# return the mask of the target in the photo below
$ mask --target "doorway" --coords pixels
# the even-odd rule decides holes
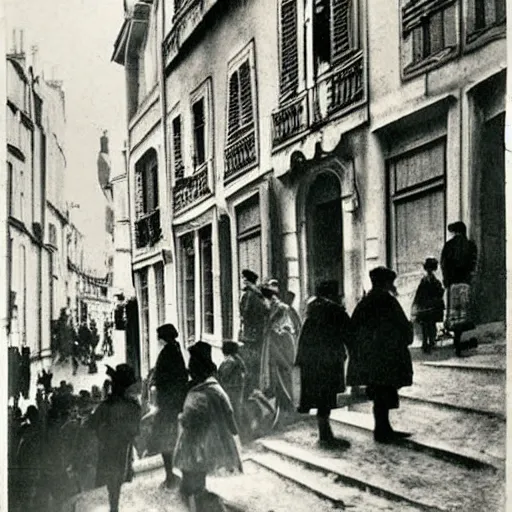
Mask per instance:
[[[331,172],[326,172],[317,176],[310,186],[306,199],[306,243],[308,286],[308,295],[314,295],[316,286],[319,282],[327,280],[336,280],[339,284],[339,293],[343,296],[343,255],[341,189],[340,182],[336,175]]]
[[[480,235],[477,241],[479,253],[476,281],[476,302],[479,323],[487,323],[505,320],[506,308],[506,283],[505,222],[506,218],[505,209],[505,170],[504,137],[505,115],[501,114],[483,123],[480,142],[478,149],[481,155],[478,182],[478,223],[480,227]]]

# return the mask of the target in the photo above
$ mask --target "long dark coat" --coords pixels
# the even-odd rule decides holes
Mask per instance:
[[[396,298],[384,290],[372,289],[358,304],[352,316],[352,328],[354,334],[349,345],[349,359],[347,373],[347,385],[352,386],[370,385],[375,386],[388,386],[398,389],[412,384],[413,371],[411,358],[408,347],[413,341],[413,333],[412,326]]]
[[[446,242],[442,250],[441,257],[441,266],[443,277],[444,285],[448,287],[453,284],[463,283],[467,284],[471,284],[471,276],[476,267],[477,257],[477,249],[476,245],[472,240],[468,240],[466,236],[459,234]]]
[[[306,318],[299,337],[296,364],[301,369],[301,391],[299,412],[307,412],[311,409],[321,407],[336,408],[336,394],[345,391],[344,372],[344,363],[346,359],[346,351],[345,346],[350,335],[350,318],[343,307],[327,299],[318,297],[309,304],[306,313]]]
[[[154,419],[149,450],[154,453],[173,453],[178,431],[178,414],[181,412],[187,391],[188,375],[180,347],[178,342],[173,341],[167,343],[159,354],[152,379],[152,383],[156,388],[156,399],[158,410]]]
[[[240,313],[242,321],[242,328],[240,338],[245,343],[254,343],[260,345],[262,342],[268,309],[266,305],[265,300],[261,292],[256,285],[249,282],[242,292],[240,303]]]
[[[443,299],[444,290],[440,281],[432,274],[423,277],[418,286],[413,303],[413,318],[418,322],[442,322],[445,307]]]

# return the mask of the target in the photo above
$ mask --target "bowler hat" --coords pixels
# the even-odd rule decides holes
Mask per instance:
[[[136,383],[137,381],[133,368],[129,365],[124,363],[116,366],[115,371],[111,366],[107,365],[107,373],[111,378],[113,383],[123,389],[126,389]]]
[[[425,270],[433,270],[433,271],[437,270],[438,266],[438,260],[435,258],[426,258],[426,259],[423,266]]]
[[[257,282],[259,276],[254,272],[248,269],[244,269],[241,274],[242,274],[243,277],[253,284]]]
[[[159,338],[164,340],[166,341],[170,341],[175,340],[178,336],[178,332],[173,324],[165,324],[157,328],[157,334]]]
[[[236,354],[239,348],[242,344],[236,341],[232,340],[225,340],[227,341],[223,341],[222,348],[223,353],[226,354]]]
[[[202,372],[206,373],[206,374],[215,372],[217,368],[213,362],[211,356],[211,345],[202,341],[198,341],[193,345],[189,348],[190,358],[189,365],[197,365],[196,367],[200,368]]]
[[[455,233],[466,234],[467,230],[465,223],[461,221],[457,221],[452,223],[448,225],[448,231],[451,233]]]
[[[379,266],[371,270],[369,274],[372,284],[380,284],[388,282],[392,282],[396,279],[397,275],[394,271],[388,268],[383,266]]]
[[[339,286],[338,281],[334,280],[322,281],[324,282],[319,283],[316,289],[316,294],[321,297],[331,297],[333,298],[338,297],[339,291]]]

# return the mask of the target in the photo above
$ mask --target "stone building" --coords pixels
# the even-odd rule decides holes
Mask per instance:
[[[349,313],[368,287],[368,270],[382,263],[397,269],[399,299],[408,312],[425,257],[438,256],[447,235],[445,226],[456,219],[465,221],[480,250],[476,286],[481,324],[504,320],[505,230],[503,140],[506,52],[504,0],[408,0],[392,6],[353,0],[251,0],[236,2],[167,0],[133,2],[115,46],[114,60],[126,66],[129,109],[129,178],[133,228],[138,235],[132,257],[145,341],[142,350],[150,367],[155,361],[154,329],[161,319],[177,322],[184,344],[203,339],[220,348],[221,340],[238,336],[240,272],[250,267],[263,278],[277,277],[283,289],[296,293],[296,307],[300,309],[320,279],[337,279]],[[146,78],[155,61],[158,69],[151,90]]]

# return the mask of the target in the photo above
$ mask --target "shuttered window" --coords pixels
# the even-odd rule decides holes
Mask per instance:
[[[136,203],[136,213],[137,217],[153,212],[159,206],[158,173],[157,155],[155,150],[151,149],[135,164],[135,181]]]
[[[146,366],[149,370],[150,365],[149,321],[149,300],[148,277],[148,269],[147,267],[138,271],[139,278],[140,296],[141,318],[141,327],[143,354]]]
[[[202,326],[204,333],[213,334],[214,330],[214,308],[213,285],[213,273],[212,250],[212,232],[211,225],[202,229],[199,233],[201,260],[201,285],[202,307]]]
[[[239,68],[232,73],[229,82],[228,130],[228,145],[238,139],[253,127],[254,123],[254,116],[252,96],[251,75],[251,70],[249,60],[243,62]]]
[[[157,311],[157,320],[159,326],[165,323],[165,293],[164,272],[164,268],[163,263],[159,262],[154,266],[155,278],[156,291]]]
[[[469,34],[487,29],[487,28],[504,23],[506,18],[506,4],[505,0],[469,0],[467,22]]]
[[[194,145],[194,167],[197,168],[201,166],[205,161],[205,155],[206,151],[205,144],[205,119],[204,98],[203,98],[194,103],[192,107],[193,117]]]
[[[429,145],[394,159],[388,162],[391,215],[393,264],[400,275],[419,271],[426,257],[439,255],[444,242],[445,226],[445,140],[441,139]]]
[[[281,25],[281,38],[280,55],[281,63],[280,92],[282,100],[286,99],[295,93],[298,88],[298,48],[297,15],[297,0],[282,0],[281,5],[280,17]]]
[[[193,236],[189,234],[181,238],[182,256],[182,267],[183,271],[182,286],[182,294],[184,300],[185,336],[187,343],[193,343],[195,339],[195,257]]]
[[[353,47],[353,37],[352,4],[353,0],[331,0],[331,53],[332,65],[336,65],[341,62],[344,54]]]
[[[173,148],[174,172],[175,180],[181,180],[184,176],[184,168],[182,152],[182,135],[181,116],[178,116],[173,119],[172,124],[172,136]]]
[[[236,211],[237,223],[238,257],[239,270],[250,269],[261,277],[262,267],[261,263],[262,257],[261,234],[261,224],[260,215],[259,196],[255,196],[238,207]]]

